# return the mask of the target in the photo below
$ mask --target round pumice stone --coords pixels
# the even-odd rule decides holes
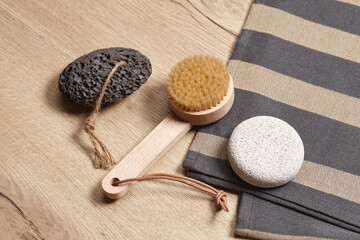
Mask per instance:
[[[104,96],[101,104],[115,102],[131,94],[138,89],[145,83],[150,76],[152,72],[151,64],[148,58],[137,50],[117,47],[117,48],[100,49],[89,53],[75,60],[66,67],[61,74],[59,80],[59,90],[65,94],[69,100],[88,106],[93,106],[102,89],[102,87],[108,75],[116,64],[121,61],[125,61],[126,64],[119,66],[111,78],[106,88]]]
[[[228,157],[232,168],[239,177],[248,183],[258,187],[267,188],[278,187],[288,182],[293,179],[301,168],[304,158],[304,148],[302,140],[296,130],[286,122],[277,118],[268,116],[258,116],[246,120],[239,124],[233,131],[229,140],[228,149]]]

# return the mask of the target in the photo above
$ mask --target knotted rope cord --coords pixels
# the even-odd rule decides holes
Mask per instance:
[[[118,186],[123,184],[137,181],[141,181],[159,179],[170,180],[180,182],[188,185],[208,193],[214,196],[215,197],[216,205],[220,208],[228,212],[229,212],[229,210],[227,204],[227,197],[226,193],[222,190],[219,190],[209,185],[195,179],[183,176],[169,174],[163,173],[155,173],[153,174],[145,175],[141,177],[136,178],[132,178],[121,180],[117,180],[112,183],[113,186]]]
[[[95,121],[99,112],[101,105],[101,103],[105,93],[105,90],[111,78],[119,66],[126,64],[126,61],[121,61],[116,64],[108,75],[105,81],[100,94],[96,101],[95,107],[91,114],[86,120],[84,126],[84,130],[87,132],[94,147],[95,153],[95,168],[107,168],[115,164],[115,160],[114,159],[107,148],[101,140],[96,136],[95,131]]]

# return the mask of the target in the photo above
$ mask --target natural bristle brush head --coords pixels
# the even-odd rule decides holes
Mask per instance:
[[[180,108],[187,111],[199,111],[209,109],[219,104],[227,93],[230,79],[228,71],[225,65],[220,60],[210,56],[204,56],[200,55],[186,58],[173,67],[168,78],[168,92],[170,97],[178,106]]]
[[[205,125],[216,121],[223,117],[231,108],[234,98],[234,92],[232,79],[225,65],[217,58],[210,56],[200,56],[187,57],[173,67],[169,75],[167,85],[171,109],[176,115],[185,121],[189,122],[193,125]]]

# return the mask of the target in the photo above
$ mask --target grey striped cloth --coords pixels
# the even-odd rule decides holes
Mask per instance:
[[[183,166],[188,169],[188,175],[220,187],[240,192],[236,232],[239,236],[263,239],[360,239],[360,1],[350,0],[337,1],[329,0],[256,0],[252,7],[243,31],[239,38],[228,66],[235,83],[235,102],[230,112],[222,119],[216,123],[200,128],[191,146]],[[262,189],[251,186],[240,179],[232,170],[227,160],[226,148],[231,132],[241,122],[249,118],[260,115],[274,116],[287,122],[297,130],[303,140],[305,149],[305,161],[298,175],[290,182],[282,187],[270,189]]]

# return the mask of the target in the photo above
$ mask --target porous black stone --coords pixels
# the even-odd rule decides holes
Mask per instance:
[[[138,51],[132,49],[122,48],[109,48],[96,50],[85,55],[77,59],[66,67],[61,74],[59,80],[59,90],[65,94],[70,100],[88,106],[93,106],[101,91],[103,85],[109,73],[116,64],[121,61],[125,61],[126,64],[119,66],[111,78],[106,88],[102,103],[107,103],[116,102],[125,97],[131,94],[138,89],[141,85],[145,83],[152,73],[152,68],[149,59]]]

